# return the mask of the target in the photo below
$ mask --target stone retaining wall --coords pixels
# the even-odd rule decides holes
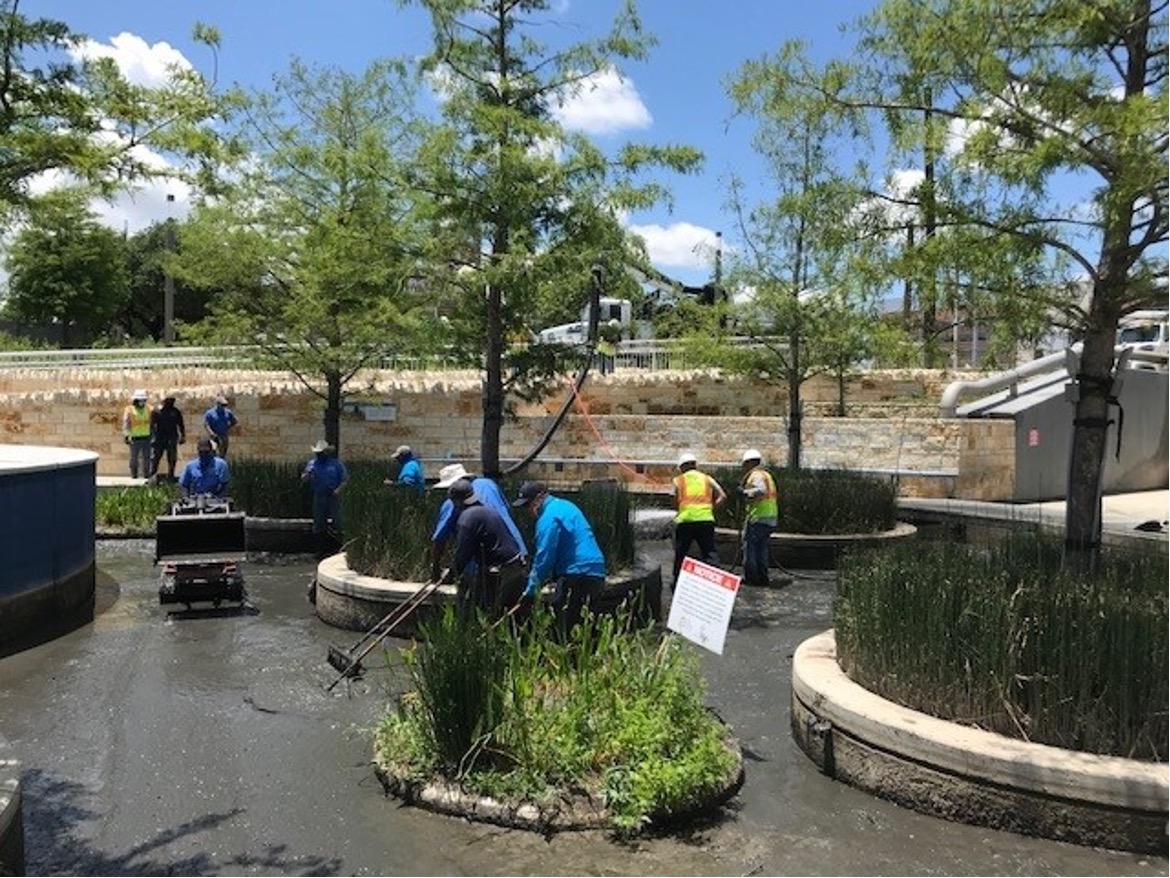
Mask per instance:
[[[667,487],[679,451],[692,450],[704,465],[737,465],[742,448],[758,446],[769,460],[782,465],[787,456],[785,388],[698,370],[694,372],[625,372],[590,379],[580,397],[588,416],[574,410],[542,454],[565,479],[617,477]],[[98,475],[125,475],[128,455],[120,434],[120,413],[133,389],[144,386],[155,399],[168,389],[176,393],[192,437],[200,431],[202,415],[216,394],[226,394],[241,423],[232,443],[231,456],[281,460],[309,456],[309,447],[321,436],[323,403],[294,380],[278,373],[195,370],[183,372],[85,371],[44,374],[14,370],[0,374],[0,442],[61,445],[98,452]],[[1011,423],[941,420],[933,414],[943,388],[956,376],[940,372],[911,371],[867,374],[850,382],[848,402],[880,417],[804,417],[804,463],[810,467],[902,472],[898,488],[903,495],[997,500],[1010,498],[1014,482],[1014,437]],[[354,384],[369,389],[347,405],[342,417],[343,458],[385,458],[399,443],[412,445],[431,471],[447,460],[478,461],[481,438],[481,390],[478,375],[464,372],[372,373]],[[501,433],[501,458],[511,461],[525,456],[544,434],[561,403],[561,394],[540,403],[520,403]],[[830,383],[812,381],[804,387],[808,412],[830,410],[836,392]],[[190,442],[181,451],[185,459],[195,454]]]

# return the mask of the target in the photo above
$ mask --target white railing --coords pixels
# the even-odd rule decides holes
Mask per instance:
[[[232,347],[190,347],[0,351],[0,369],[50,370],[73,369],[140,369],[208,367],[271,368],[262,365],[256,349],[248,346]],[[677,340],[648,340],[626,340],[617,344],[614,359],[615,368],[652,371],[691,368],[701,366],[686,351],[685,345]],[[405,371],[455,369],[461,366],[455,360],[440,355],[420,356],[388,352],[376,362],[376,368]],[[729,338],[720,343],[739,346],[755,344],[751,338]]]

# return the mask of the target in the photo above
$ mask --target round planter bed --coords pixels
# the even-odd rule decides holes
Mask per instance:
[[[423,584],[415,582],[400,582],[364,575],[349,569],[344,552],[323,559],[317,567],[316,614],[327,624],[348,630],[367,631],[398,606],[417,593]],[[619,572],[608,577],[605,587],[594,603],[595,613],[613,613],[624,602],[630,599],[639,620],[662,620],[661,569],[654,567]],[[455,600],[456,590],[454,585],[441,585],[427,597],[418,611],[410,616],[393,632],[399,636],[411,636],[416,633],[418,620]]]
[[[806,534],[775,532],[770,535],[769,543],[772,566],[817,567],[834,566],[840,554],[850,549],[880,546],[890,541],[915,538],[918,529],[912,524],[898,522],[893,529],[879,532],[856,534]],[[716,548],[721,561],[726,564],[732,564],[737,558],[740,542],[740,533],[736,529],[719,527],[716,530]]]
[[[544,833],[611,828],[611,815],[600,797],[578,790],[564,791],[545,802],[509,802],[470,793],[455,782],[443,777],[434,777],[425,781],[401,776],[375,759],[375,771],[387,794],[415,806],[440,813],[507,827]],[[686,811],[652,817],[644,829],[659,828],[669,823],[677,823],[713,812],[733,797],[742,785],[744,777],[743,758],[740,744],[727,727],[723,745],[737,757],[733,767],[714,789]]]

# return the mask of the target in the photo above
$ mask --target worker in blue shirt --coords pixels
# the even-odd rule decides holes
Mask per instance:
[[[302,480],[310,483],[312,491],[313,531],[320,552],[326,551],[325,538],[329,534],[331,523],[333,533],[339,535],[342,529],[340,494],[348,479],[348,472],[345,466],[333,453],[333,448],[326,440],[320,440],[312,446],[313,458],[308,461],[301,475]]]
[[[413,454],[412,449],[406,445],[400,445],[391,456],[391,460],[395,462],[398,468],[397,478],[384,480],[384,484],[395,484],[405,486],[413,490],[420,496],[424,493],[426,485],[422,466]]]
[[[224,496],[230,479],[229,470],[226,461],[215,455],[210,438],[202,437],[197,442],[197,458],[187,463],[180,477],[179,485],[185,498],[200,495]]]
[[[470,481],[475,494],[484,505],[495,510],[500,516],[520,551],[523,563],[527,564],[528,552],[526,544],[512,516],[510,507],[495,481],[484,476],[470,475],[462,464],[456,463],[442,467],[434,489],[446,490],[462,478]],[[431,538],[432,546],[432,558],[431,581],[439,580],[442,556],[448,542],[455,536],[457,524],[462,507],[456,504],[449,497],[441,504],[436,525]]]
[[[513,506],[527,508],[536,519],[535,554],[523,597],[534,600],[539,588],[547,581],[555,582],[553,602],[558,632],[563,639],[580,620],[583,610],[590,605],[604,586],[606,574],[606,562],[591,527],[581,510],[571,501],[549,495],[547,487],[542,482],[528,481],[521,486],[518,497]]]
[[[440,581],[458,581],[458,607],[466,615],[477,609],[494,617],[502,607],[514,604],[524,587],[525,573],[524,558],[503,517],[476,495],[470,480],[461,478],[448,488],[448,498],[458,507],[462,507],[457,519],[455,556],[452,571]]]
[[[225,457],[228,449],[230,431],[239,423],[231,409],[227,407],[227,398],[220,396],[215,399],[214,405],[204,413],[204,425],[209,439],[213,440],[215,453],[221,457]]]

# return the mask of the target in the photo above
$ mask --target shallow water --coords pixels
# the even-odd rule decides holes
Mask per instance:
[[[99,543],[98,615],[93,624],[0,661],[0,731],[22,763],[28,874],[147,874],[610,875],[876,874],[1165,875],[1167,860],[1107,852],[954,824],[908,811],[828,779],[793,745],[789,732],[791,657],[798,643],[830,626],[835,577],[829,572],[800,572],[786,588],[740,590],[722,657],[702,652],[709,702],[738,733],[747,761],[745,786],[722,815],[682,833],[620,845],[601,833],[567,833],[550,838],[433,815],[386,798],[372,771],[368,730],[404,677],[399,665],[371,662],[367,679],[323,692],[336,673],[324,661],[329,643],[350,647],[360,635],[320,624],[304,596],[313,569],[310,560],[274,558],[245,565],[252,612],[170,613],[158,604],[152,540]],[[670,545],[661,540],[642,546],[653,563],[670,564]]]

